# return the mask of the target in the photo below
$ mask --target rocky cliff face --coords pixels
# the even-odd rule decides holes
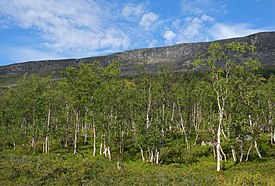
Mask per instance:
[[[125,76],[132,76],[137,74],[136,66],[140,64],[146,64],[148,72],[155,72],[158,68],[158,64],[165,64],[169,63],[173,65],[175,71],[186,71],[194,69],[191,64],[197,54],[206,51],[211,42],[202,42],[200,43],[189,43],[157,48],[153,48],[132,50],[105,56],[83,58],[79,59],[70,59],[54,60],[36,61],[14,64],[0,67],[0,82],[4,82],[14,78],[20,78],[24,73],[46,75],[55,71],[58,77],[59,72],[65,70],[68,66],[73,66],[77,67],[80,63],[89,63],[98,62],[104,65],[106,65],[113,61],[117,61],[121,63],[122,75]],[[251,35],[244,37],[215,41],[221,43],[232,42],[246,42],[250,44],[254,44],[256,47],[256,52],[255,56],[261,61],[264,66],[275,66],[275,32],[265,32]]]

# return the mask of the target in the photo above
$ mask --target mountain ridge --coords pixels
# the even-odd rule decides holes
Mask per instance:
[[[154,48],[144,48],[124,51],[104,56],[99,56],[80,58],[49,60],[31,61],[12,64],[4,66],[0,66],[0,80],[1,84],[6,84],[2,82],[11,83],[10,79],[20,79],[25,73],[32,74],[38,74],[44,76],[51,74],[55,70],[54,76],[59,77],[60,72],[71,66],[76,67],[81,63],[89,63],[98,62],[102,65],[107,65],[113,61],[118,61],[121,65],[122,76],[135,76],[138,72],[135,67],[136,65],[145,64],[149,73],[157,71],[159,64],[163,64],[172,63],[175,71],[185,71],[196,70],[191,64],[197,54],[206,51],[209,45],[214,42],[217,42],[222,44],[230,42],[247,42],[248,44],[252,44],[256,46],[255,56],[262,62],[263,66],[275,66],[275,32],[261,32],[242,37],[240,37],[207,42],[185,43],[173,45]]]

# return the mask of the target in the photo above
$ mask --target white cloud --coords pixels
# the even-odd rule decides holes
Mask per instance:
[[[144,14],[141,19],[140,21],[140,25],[146,30],[149,30],[150,28],[153,24],[155,22],[158,20],[158,15],[152,12],[150,12],[145,14]]]
[[[122,15],[127,18],[132,16],[136,16],[140,17],[145,11],[145,5],[142,3],[141,3],[137,5],[133,4],[129,4],[125,6],[122,10]]]
[[[182,12],[186,15],[200,16],[207,13],[208,12],[210,12],[210,8],[215,4],[217,4],[217,2],[213,3],[213,0],[191,0],[193,1],[187,0],[182,0],[181,3]]]
[[[88,51],[104,49],[117,49],[119,48],[124,49],[129,48],[130,40],[126,33],[120,28],[113,24],[113,18],[111,14],[112,10],[110,5],[106,3],[97,4],[97,1],[87,0],[80,0],[78,1],[70,0],[48,1],[46,0],[14,0],[10,1],[0,1],[0,14],[8,16],[12,25],[13,24],[24,29],[34,29],[39,31],[39,35],[43,40],[42,46],[43,46],[61,53],[79,51]]]
[[[178,24],[173,31],[173,32],[175,35],[176,36],[172,39],[177,43],[195,42],[202,41],[207,41],[208,39],[206,31],[208,27],[207,27],[210,22],[210,19],[212,22],[212,18],[211,20],[208,16],[206,20],[204,16],[201,17],[186,17],[183,22],[179,21],[178,21],[177,25]]]
[[[181,3],[181,7],[183,18],[175,20],[171,25],[171,27],[176,35],[175,41],[178,43],[187,42],[208,41],[208,36],[207,29],[211,26],[216,22],[214,17],[218,14],[217,8],[220,3],[221,5],[221,1],[205,0],[182,0]]]
[[[186,18],[185,20],[185,24],[186,26],[182,28],[179,35],[178,42],[191,42],[197,40],[198,37],[202,34],[202,30],[204,25],[202,20],[198,18]]]
[[[251,27],[247,24],[225,24],[216,22],[211,28],[210,27],[208,32],[213,40],[222,39],[224,39],[236,37],[240,37],[244,36],[258,32],[265,31],[262,29],[257,29],[249,28]]]
[[[202,15],[201,18],[201,20],[212,23],[213,22],[215,22],[215,19],[213,17],[206,15]]]
[[[163,38],[164,38],[166,43],[170,43],[176,36],[176,34],[171,30],[166,30],[163,34]]]

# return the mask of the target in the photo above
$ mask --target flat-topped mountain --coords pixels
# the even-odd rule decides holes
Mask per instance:
[[[8,84],[12,83],[26,73],[31,74],[35,74],[46,75],[50,74],[54,71],[56,76],[58,77],[61,71],[65,70],[68,66],[73,66],[77,67],[80,63],[89,63],[98,62],[103,65],[107,65],[113,61],[117,61],[121,63],[122,76],[132,76],[137,74],[137,70],[136,66],[139,64],[146,64],[148,72],[155,72],[158,68],[158,64],[165,64],[169,63],[173,65],[175,71],[188,71],[194,69],[191,64],[197,54],[206,51],[211,42],[200,42],[198,43],[188,43],[156,48],[151,48],[131,50],[104,56],[91,57],[76,59],[47,60],[18,63],[0,67],[0,85]],[[264,66],[275,66],[275,32],[261,32],[263,33],[258,33],[244,37],[221,40],[213,42],[223,43],[232,42],[246,42],[250,44],[254,44],[256,48],[255,58],[256,56]]]

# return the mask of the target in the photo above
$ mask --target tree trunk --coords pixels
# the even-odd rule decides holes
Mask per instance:
[[[227,159],[226,155],[223,151],[222,146],[220,146],[220,150],[222,155],[223,155],[225,163],[226,161],[227,163]]]
[[[65,142],[64,147],[67,148],[68,144],[68,135],[69,121],[69,108],[67,102],[66,105],[66,125],[65,138]]]
[[[187,133],[185,129],[183,117],[183,115],[182,115],[180,107],[178,109],[180,117],[180,124],[182,131],[182,132],[184,135],[185,139],[186,147],[188,151],[188,160],[190,156],[190,154],[191,152],[188,138]]]
[[[107,150],[107,155],[110,162],[111,162],[111,153],[110,146],[108,146],[106,150]]]
[[[273,133],[273,129],[271,125],[270,130],[270,144],[273,145],[274,141],[275,134]],[[274,132],[275,132],[275,131],[274,130]]]
[[[268,100],[268,108],[269,112],[268,117],[268,122],[270,129],[270,139],[271,145],[273,145],[275,140],[275,128],[273,131],[273,116],[272,112],[273,108],[272,110],[273,107],[270,100]]]
[[[65,142],[64,147],[67,148],[68,146],[68,127],[66,127],[65,136],[66,134],[65,138]]]
[[[145,162],[144,153],[144,152],[141,146],[139,145],[138,145],[140,149],[142,159],[143,163]]]
[[[260,159],[261,157],[262,159],[262,157],[258,148],[257,142],[255,138],[254,140],[254,145],[257,153]]]
[[[148,102],[146,116],[146,128],[147,130],[150,126],[150,117],[149,117],[151,109],[151,101],[152,103],[151,96],[151,84],[150,82],[148,93],[149,94],[148,97]]]
[[[87,123],[85,120],[84,125],[84,144],[87,144],[87,139],[88,135],[87,128]]]
[[[235,150],[233,146],[231,145],[232,156],[233,158],[234,163],[238,162],[237,161],[236,151]]]
[[[212,144],[213,154],[213,158],[216,159],[216,145],[214,144]]]
[[[78,153],[77,152],[77,141],[79,130],[79,113],[80,112],[76,111],[76,117],[75,128],[74,143],[74,154]]]
[[[250,153],[250,152],[252,148],[252,141],[249,148],[249,149],[247,153],[246,161],[248,161],[248,160]]]
[[[120,124],[120,134],[119,149],[119,153],[121,157],[122,158],[123,158],[124,148],[124,122],[123,120]]]
[[[173,129],[172,128],[171,124],[174,120],[175,106],[175,102],[173,102],[172,108],[171,121],[169,126],[169,130]]]
[[[156,164],[159,164],[159,152],[158,148],[156,148],[155,157],[156,155],[155,160]]]
[[[220,151],[221,143],[220,137],[221,133],[221,128],[222,116],[220,115],[218,128],[217,133],[217,142],[216,147],[217,163],[217,171],[220,171],[221,153],[221,149]]]
[[[32,141],[31,145],[34,151],[36,148],[36,141],[34,136],[32,137]]]
[[[149,160],[149,162],[152,163],[154,162],[154,154],[153,149],[148,147],[149,158],[148,156]]]
[[[93,126],[93,156],[97,155],[96,154],[96,129],[94,124]]]
[[[193,105],[193,123],[196,136],[194,142],[192,146],[195,146],[197,142],[199,135],[199,131],[198,133],[199,127],[199,114],[200,116],[199,111],[199,109],[200,105],[198,101],[196,101]]]
[[[48,154],[49,152],[49,137],[47,134],[45,141],[45,153]]]
[[[48,115],[47,128],[47,132],[45,142],[45,152],[46,154],[49,153],[49,137],[50,127],[50,123],[51,111],[50,106],[48,110]]]
[[[243,158],[243,141],[241,139],[239,143],[240,143],[240,160],[238,161],[242,162]]]
[[[220,171],[221,167],[221,162],[220,164],[221,160],[221,133],[223,120],[224,112],[225,102],[225,98],[223,98],[221,99],[218,93],[217,94],[217,99],[219,111],[219,121],[217,133],[217,142],[216,146],[217,156],[217,171]],[[221,102],[222,101],[222,104]]]
[[[103,144],[102,140],[103,142],[103,135],[101,135],[100,146],[100,157],[102,154]]]

